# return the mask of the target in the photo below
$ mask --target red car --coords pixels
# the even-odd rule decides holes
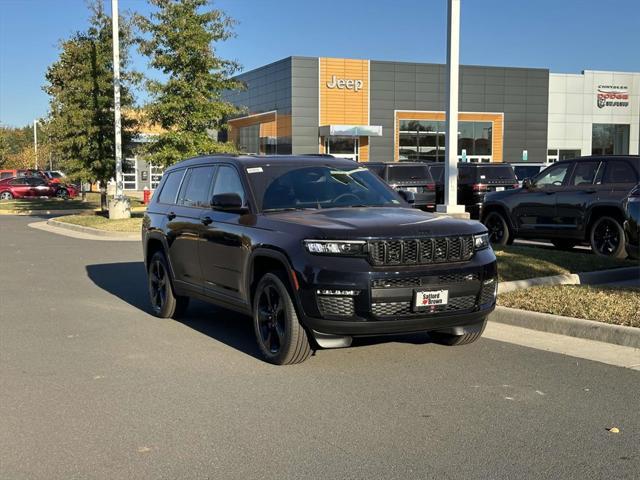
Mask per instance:
[[[0,180],[0,200],[10,200],[16,198],[56,197],[61,198],[72,198],[78,195],[78,190],[72,185],[64,185],[48,182],[39,177],[14,177]]]

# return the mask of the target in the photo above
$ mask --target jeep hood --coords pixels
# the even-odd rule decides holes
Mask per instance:
[[[325,239],[386,238],[417,236],[462,235],[480,233],[486,231],[485,227],[476,221],[459,220],[449,217],[439,216],[416,209],[395,207],[357,207],[353,208],[334,208],[322,210],[307,210],[272,213],[264,216],[268,228],[272,228],[286,233],[294,224],[298,227],[307,227],[310,235]]]

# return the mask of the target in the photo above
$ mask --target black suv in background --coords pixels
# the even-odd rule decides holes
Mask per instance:
[[[278,364],[300,363],[310,355],[313,345],[324,347],[349,346],[352,337],[426,331],[437,341],[453,345],[469,343],[480,337],[488,314],[494,309],[497,286],[496,258],[489,244],[486,228],[481,223],[438,216],[412,208],[374,173],[347,159],[305,156],[207,156],[187,160],[168,168],[144,216],[142,236],[152,310],[159,317],[177,317],[183,313],[191,296],[252,316],[259,350],[267,361]]]
[[[629,194],[624,203],[624,209],[625,215],[624,226],[626,241],[626,250],[629,255],[634,258],[640,258],[640,183]]]
[[[465,211],[469,213],[472,219],[480,219],[482,215],[484,199],[488,192],[508,190],[520,187],[511,164],[503,163],[466,163],[458,163],[458,204],[465,206]],[[429,163],[428,165],[436,185],[436,204],[444,204],[444,163]]]
[[[583,242],[589,242],[595,254],[620,258],[626,257],[623,224],[625,216],[623,205],[633,187],[640,181],[640,156],[593,156],[557,162],[531,179],[525,179],[522,189],[491,193],[486,198],[482,220],[490,231],[491,242],[498,244],[509,244],[516,238],[548,239],[558,248],[567,249]]]
[[[430,210],[435,210],[436,199],[435,183],[428,168],[424,163],[396,162],[366,162],[361,165],[375,173],[397,191],[413,192],[415,200],[414,207],[423,209]]]

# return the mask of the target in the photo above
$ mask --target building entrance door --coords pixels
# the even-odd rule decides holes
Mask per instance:
[[[334,155],[335,157],[346,158],[358,161],[359,157],[359,137],[351,137],[331,136],[325,138],[325,152],[328,154]]]

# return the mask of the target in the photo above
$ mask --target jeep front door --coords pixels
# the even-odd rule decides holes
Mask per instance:
[[[514,213],[520,234],[526,236],[535,236],[539,234],[546,235],[555,231],[557,226],[557,215],[556,194],[562,190],[567,174],[571,170],[572,162],[567,162],[549,167],[533,180],[532,186],[528,189],[522,189],[519,196],[518,203],[514,208]]]
[[[202,237],[199,248],[199,253],[202,270],[204,289],[206,294],[222,297],[232,302],[236,302],[242,299],[243,291],[243,265],[249,252],[244,233],[253,218],[252,214],[229,211],[214,210],[210,208],[201,214],[201,221],[203,226]],[[235,193],[239,195],[244,205],[247,201],[243,184],[237,170],[232,165],[220,165],[218,169],[211,197],[219,194],[230,193]]]

